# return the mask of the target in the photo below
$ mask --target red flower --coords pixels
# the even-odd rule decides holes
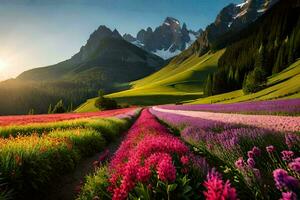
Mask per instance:
[[[207,176],[207,180],[204,183],[205,188],[206,186],[207,191],[203,193],[206,199],[207,200],[236,200],[237,198],[236,192],[235,188],[232,188],[230,184],[229,180],[228,180],[224,183],[222,179],[220,174],[213,169]]]

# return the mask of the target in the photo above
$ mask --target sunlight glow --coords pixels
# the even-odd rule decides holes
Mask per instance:
[[[6,68],[7,64],[4,60],[0,58],[0,72],[4,70]]]

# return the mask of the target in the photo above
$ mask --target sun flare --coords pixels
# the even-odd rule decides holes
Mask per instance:
[[[7,64],[4,60],[0,58],[0,71],[3,71],[7,65]]]

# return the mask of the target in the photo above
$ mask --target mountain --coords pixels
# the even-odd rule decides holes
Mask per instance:
[[[239,99],[244,100],[241,88],[245,77],[256,67],[262,68],[267,79],[263,90],[252,95],[245,95],[247,100],[252,97],[259,99],[264,99],[280,98],[299,95],[300,89],[297,82],[297,78],[299,78],[299,61],[297,64],[297,69],[292,71],[286,68],[300,58],[300,22],[299,18],[300,14],[300,0],[282,0],[278,2],[270,1],[262,7],[255,7],[258,14],[257,18],[255,22],[252,14],[252,20],[239,26],[234,24],[242,22],[239,20],[231,24],[232,27],[239,27],[224,33],[214,39],[216,41],[221,41],[227,38],[226,46],[221,47],[209,46],[214,43],[207,42],[208,45],[206,51],[199,52],[200,46],[199,40],[205,38],[203,35],[209,33],[210,27],[221,27],[220,23],[227,26],[229,30],[228,24],[233,19],[231,15],[225,21],[228,7],[223,9],[218,16],[215,23],[211,24],[194,44],[189,48],[171,60],[165,67],[151,75],[131,83],[131,89],[111,94],[107,96],[115,99],[120,102],[125,102],[140,105],[150,105],[181,102],[197,98],[203,97],[203,93],[210,87],[212,95],[235,90],[238,91]],[[244,17],[249,20],[248,13],[254,13],[250,8],[254,1],[246,1],[245,4],[235,5],[231,5],[230,8],[239,9],[235,13],[236,19]],[[89,110],[93,110],[93,98],[83,105],[79,111]],[[287,71],[287,79],[281,79],[286,83],[281,83],[279,78],[275,81],[270,81],[276,76],[282,73],[282,70]],[[225,95],[227,100],[234,98],[233,96]],[[236,15],[242,12],[241,8],[245,9],[243,15]],[[261,8],[263,8],[267,10],[262,14]]]
[[[129,42],[138,46],[149,52],[153,53],[165,59],[168,59],[177,55],[182,51],[189,47],[196,39],[203,30],[196,31],[188,30],[185,23],[181,26],[180,21],[172,17],[168,17],[164,20],[163,24],[153,30],[149,27],[145,30],[143,29],[137,33],[136,38],[129,34],[124,34],[123,38]]]
[[[259,18],[279,0],[244,0],[244,2],[240,4],[230,4],[221,10],[212,24],[208,25],[204,31],[200,35],[195,43],[191,47],[189,50],[189,55],[196,52],[200,55],[204,54],[212,48],[216,42],[221,42],[217,40],[223,39],[222,43],[223,43],[226,43],[221,47],[225,47],[228,43],[229,39],[228,38],[249,25]],[[227,34],[228,34],[226,38],[220,38]]]
[[[124,40],[117,30],[112,31],[108,28],[104,26],[100,26],[90,37],[85,45],[81,47],[80,51],[71,58],[58,64],[46,67],[33,69],[22,73],[17,79],[24,80],[44,81],[63,80],[77,80],[91,78],[101,82],[102,87],[106,89],[113,89],[113,85],[116,84],[123,83],[141,78],[154,72],[160,68],[164,63],[163,59],[155,55],[149,53]]]
[[[75,107],[84,102],[87,98],[91,98],[97,94],[97,90],[103,89],[107,92],[118,91],[128,87],[127,82],[133,81],[144,77],[156,71],[166,63],[163,59],[140,48],[124,40],[117,30],[111,30],[104,26],[100,26],[96,31],[92,33],[86,44],[82,47],[79,52],[67,60],[54,65],[30,70],[24,72],[15,79],[8,80],[0,83],[0,115],[15,114],[27,114],[30,109],[34,109],[36,113],[46,113],[50,104],[54,105],[61,99],[65,102],[66,106]]]
[[[235,42],[231,43],[226,49],[223,55],[220,57],[217,71],[209,76],[206,85],[208,95],[214,94],[218,94],[234,90],[243,88],[246,93],[258,91],[264,87],[264,82],[267,76],[277,74],[288,67],[300,57],[300,0],[281,0],[262,16],[248,27],[244,29],[233,37]]]

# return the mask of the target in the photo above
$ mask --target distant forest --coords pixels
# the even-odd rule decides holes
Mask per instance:
[[[208,76],[205,88],[205,94],[209,96],[210,95],[218,94],[231,91],[245,87],[247,83],[251,82],[258,85],[263,83],[267,76],[280,72],[294,62],[300,55],[300,11],[299,0],[285,0],[280,2],[276,5],[268,12],[249,27],[234,35],[230,38],[226,35],[214,44],[215,50],[219,47],[223,48],[225,43],[229,41],[237,41],[227,46],[227,47],[225,52],[219,60],[218,66],[218,70],[214,73]]]

